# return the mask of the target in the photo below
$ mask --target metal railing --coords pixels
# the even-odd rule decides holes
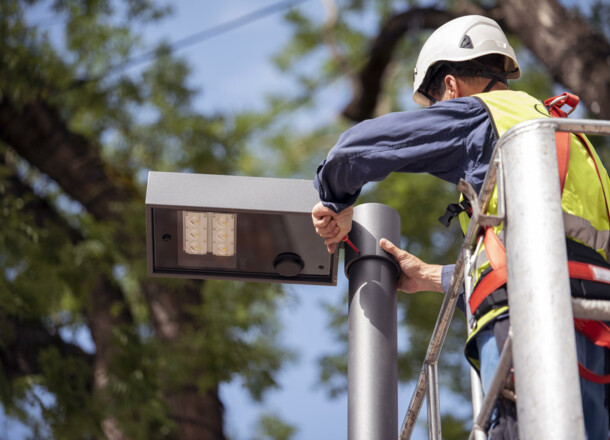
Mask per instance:
[[[463,283],[468,294],[473,287],[466,276],[483,226],[496,225],[505,218],[508,283],[511,312],[511,329],[488,393],[483,400],[477,373],[472,370],[473,400],[473,428],[469,439],[487,439],[485,429],[510,368],[514,364],[517,392],[519,397],[518,412],[520,436],[524,440],[543,438],[584,440],[584,432],[572,317],[610,320],[610,301],[571,299],[555,147],[555,131],[578,132],[593,135],[610,135],[610,121],[552,118],[526,121],[510,129],[500,140],[495,148],[487,175],[478,196],[470,194],[473,208],[473,215],[455,267],[449,290],[444,298],[416,386],[399,434],[399,440],[410,440],[425,397],[427,401],[429,440],[441,440],[441,417],[437,377],[438,361]],[[483,214],[498,181],[498,217]],[[460,182],[458,189],[463,192],[474,192],[466,182]]]

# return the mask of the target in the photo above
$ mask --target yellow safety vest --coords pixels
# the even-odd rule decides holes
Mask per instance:
[[[562,206],[566,237],[596,251],[606,263],[610,254],[610,220],[608,214],[610,187],[610,180],[607,173],[595,151],[586,138],[572,134],[568,168],[562,194]],[[523,92],[504,90],[473,95],[484,104],[499,138],[512,127],[521,122],[550,116],[542,102]],[[467,343],[466,353],[470,361],[478,365],[476,351],[471,343],[476,334],[490,322],[507,311],[509,306],[502,306],[488,311],[479,317]],[[476,286],[491,268],[485,246],[482,246],[476,258],[473,281]],[[497,186],[493,191],[485,213],[493,215],[497,214]],[[458,218],[465,234],[470,218],[463,212]],[[503,224],[493,228],[494,233],[502,240]]]

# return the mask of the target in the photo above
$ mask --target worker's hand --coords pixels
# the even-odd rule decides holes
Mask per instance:
[[[380,241],[381,248],[395,257],[399,264],[401,272],[398,282],[397,290],[408,293],[412,293],[422,291],[430,291],[443,292],[441,281],[441,276],[442,266],[427,264],[415,256],[397,247],[387,239],[383,238]]]
[[[349,206],[338,214],[329,208],[325,207],[320,201],[312,208],[312,220],[316,231],[321,237],[326,239],[324,243],[327,247],[328,252],[332,254],[336,251],[337,246],[348,233],[351,229],[353,213],[353,206]]]

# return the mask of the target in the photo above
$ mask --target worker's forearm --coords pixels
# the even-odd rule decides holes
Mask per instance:
[[[443,266],[439,265],[430,264],[426,264],[421,271],[419,282],[418,291],[444,292],[442,280],[442,272]]]

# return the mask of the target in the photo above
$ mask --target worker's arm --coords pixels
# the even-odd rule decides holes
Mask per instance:
[[[397,288],[400,291],[411,293],[425,291],[444,292],[441,280],[443,266],[439,265],[425,263],[415,256],[397,247],[387,239],[383,238],[380,241],[380,246],[387,252],[393,255],[398,262],[401,270]]]
[[[397,247],[388,240],[383,237],[380,241],[380,246],[387,252],[393,255],[398,262],[401,269],[397,290],[408,293],[412,293],[422,291],[433,291],[447,293],[449,289],[452,276],[454,271],[455,265],[433,265],[425,263],[413,255]],[[465,313],[464,285],[462,284],[456,305],[458,309]]]
[[[334,253],[337,245],[348,233],[351,229],[353,213],[353,207],[349,206],[339,213],[334,212],[333,210],[324,206],[322,202],[318,202],[312,210],[312,220],[317,233],[325,239],[325,244],[329,253]]]
[[[426,109],[404,112],[391,113],[375,119],[365,121],[344,132],[317,169],[314,184],[324,205],[337,213],[355,203],[363,186],[369,182],[382,180],[392,172],[429,173],[455,184],[463,177],[477,189],[483,181],[487,169],[488,157],[491,153],[495,135],[491,121],[482,103],[473,97],[440,102]]]

